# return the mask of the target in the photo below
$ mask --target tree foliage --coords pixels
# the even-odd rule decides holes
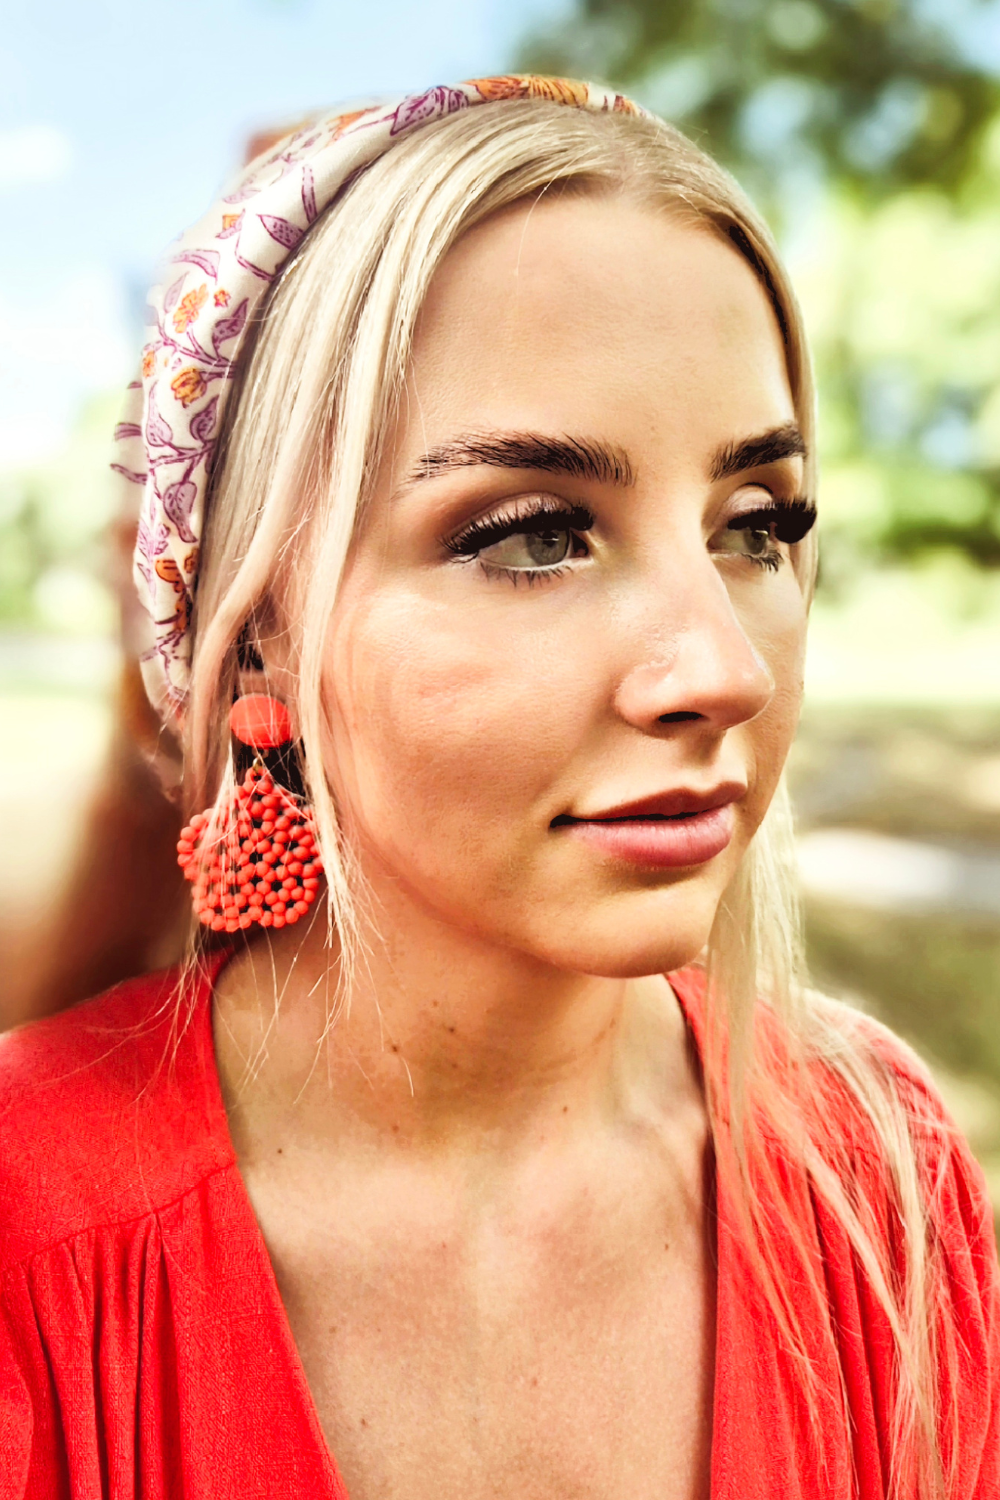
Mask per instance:
[[[603,78],[677,123],[733,171],[771,218],[783,240],[801,291],[817,360],[832,580],[860,549],[869,557],[910,560],[946,549],[984,566],[1000,566],[1000,62],[985,46],[987,20],[1000,20],[998,0],[576,0],[574,11],[550,31],[527,40],[520,62],[527,68]]]
[[[527,45],[525,62],[532,67],[597,72],[632,90],[653,108],[680,122],[741,176],[767,181],[773,169],[809,160],[839,180],[879,193],[915,184],[940,184],[949,191],[967,174],[984,131],[1000,105],[998,80],[968,55],[970,41],[963,48],[962,0],[937,13],[911,0],[579,0],[571,21]]]

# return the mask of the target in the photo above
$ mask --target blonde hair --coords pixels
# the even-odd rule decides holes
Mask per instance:
[[[405,376],[414,328],[431,279],[451,245],[475,224],[507,205],[553,190],[624,196],[676,213],[726,240],[749,262],[768,293],[784,342],[791,393],[810,456],[815,449],[813,388],[802,320],[769,232],[731,178],[680,133],[661,122],[630,114],[593,114],[540,100],[486,104],[414,132],[350,182],[315,226],[279,280],[245,348],[213,477],[196,606],[192,690],[186,729],[186,795],[193,809],[223,799],[232,784],[226,722],[236,680],[241,632],[280,617],[298,684],[293,713],[302,733],[302,771],[315,811],[328,881],[330,919],[337,932],[342,987],[359,955],[358,887],[323,766],[330,752],[330,706],[324,701],[323,662],[332,613],[359,512],[367,503]],[[787,797],[780,791],[719,908],[709,945],[706,1092],[718,1163],[765,1294],[809,1384],[810,1358],[763,1205],[776,1151],[841,1224],[891,1327],[897,1358],[892,1494],[930,1498],[948,1493],[941,1453],[934,1330],[941,1275],[933,1245],[933,1205],[917,1156],[911,1119],[868,1029],[852,1023],[850,1013],[804,990]],[[808,1107],[818,1063],[837,1079],[878,1142],[906,1256],[900,1276],[874,1204],[860,1201],[841,1171],[836,1141],[823,1135],[823,1111]],[[800,1274],[835,1341],[826,1288],[794,1208],[786,1206],[785,1233],[801,1251]],[[797,549],[795,564],[807,594],[815,577],[815,544],[810,536]],[[805,490],[815,488],[810,458]]]

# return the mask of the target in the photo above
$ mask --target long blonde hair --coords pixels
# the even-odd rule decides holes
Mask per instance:
[[[192,690],[186,728],[185,793],[193,809],[221,800],[232,785],[226,724],[237,675],[240,633],[280,614],[298,683],[293,712],[301,731],[303,776],[316,812],[344,989],[358,955],[358,887],[323,767],[330,750],[330,705],[324,700],[323,661],[335,600],[359,513],[367,503],[405,376],[415,325],[432,277],[451,245],[475,224],[507,205],[553,190],[626,197],[670,211],[721,237],[750,263],[768,294],[783,338],[791,393],[810,456],[814,451],[814,397],[801,315],[768,230],[730,177],[674,128],[642,116],[592,114],[533,99],[485,105],[416,131],[353,180],[312,229],[267,301],[244,353],[213,477],[196,606]],[[774,1148],[824,1202],[844,1230],[892,1329],[897,1359],[892,1493],[930,1500],[949,1491],[940,1455],[934,1326],[940,1274],[933,1248],[933,1216],[908,1117],[866,1030],[853,1026],[844,1010],[810,996],[804,988],[787,798],[781,790],[720,906],[709,944],[706,1090],[718,1170],[739,1213],[761,1286],[809,1382],[807,1349],[762,1207]],[[817,1061],[837,1077],[878,1140],[907,1257],[901,1278],[872,1206],[857,1202],[836,1169],[836,1152],[806,1098]],[[834,1339],[825,1286],[789,1208],[785,1233],[802,1246],[802,1274]],[[795,567],[808,594],[816,572],[812,537],[796,548]],[[815,488],[810,458],[805,490]]]

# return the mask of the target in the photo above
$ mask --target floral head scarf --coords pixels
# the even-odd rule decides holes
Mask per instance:
[[[141,358],[141,379],[128,387],[128,407],[116,431],[116,470],[139,494],[139,516],[133,578],[151,623],[151,638],[142,654],[143,677],[151,701],[166,721],[182,716],[188,693],[191,642],[189,629],[197,572],[207,476],[242,335],[253,312],[309,228],[351,175],[376,159],[398,139],[431,122],[476,105],[506,99],[540,98],[582,109],[638,113],[637,107],[620,95],[591,84],[553,78],[511,76],[474,80],[315,120],[250,163],[222,199],[172,247],[161,282],[150,292],[152,331]]]

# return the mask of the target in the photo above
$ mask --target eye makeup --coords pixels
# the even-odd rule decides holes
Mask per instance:
[[[473,521],[452,537],[444,539],[444,546],[457,557],[473,557],[486,548],[514,535],[525,534],[549,534],[555,531],[581,533],[590,530],[595,524],[595,515],[586,507],[561,504],[552,497],[540,497],[535,500],[519,501]]]
[[[488,576],[508,576],[514,582],[559,576],[568,557],[586,555],[588,549],[582,536],[596,525],[595,516],[588,507],[566,503],[553,496],[533,496],[514,500],[487,514],[476,518],[450,537],[441,538],[443,547],[460,561],[477,559]],[[781,499],[768,496],[767,503],[732,516],[718,536],[731,539],[712,550],[742,556],[747,562],[773,571],[781,565],[780,544],[793,545],[803,539],[816,520],[816,506],[805,498]],[[566,548],[560,552],[558,538],[563,538]],[[523,545],[508,546],[521,538]]]
[[[791,545],[801,541],[808,533],[816,521],[817,511],[813,502],[803,498],[789,499],[771,499],[767,504],[734,516],[727,522],[727,529],[731,531],[747,530],[769,532],[776,541]]]

